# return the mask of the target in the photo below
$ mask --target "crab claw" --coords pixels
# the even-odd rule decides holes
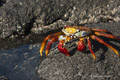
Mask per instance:
[[[65,40],[61,40],[58,44],[58,48],[60,52],[67,56],[70,56],[70,54],[68,50],[64,47],[63,47]]]
[[[77,49],[80,51],[82,51],[86,50],[85,42],[82,40],[81,40],[76,44],[78,45]]]

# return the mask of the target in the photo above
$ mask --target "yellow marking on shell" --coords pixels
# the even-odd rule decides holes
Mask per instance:
[[[76,32],[76,29],[74,28],[66,28],[65,31],[70,34],[72,34]]]

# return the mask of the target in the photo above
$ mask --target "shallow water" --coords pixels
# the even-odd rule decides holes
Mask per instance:
[[[0,76],[5,76],[10,80],[40,80],[37,74],[37,69],[40,64],[40,59],[39,50],[40,44],[29,45],[27,44],[25,45],[23,45],[16,48],[11,48],[7,50],[0,50]]]

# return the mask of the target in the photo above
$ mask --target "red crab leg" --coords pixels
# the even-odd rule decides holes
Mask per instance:
[[[113,39],[119,39],[120,41],[120,37],[113,36],[112,34],[108,34],[97,32],[94,33],[98,36],[101,36]]]
[[[119,56],[120,56],[120,55],[116,49],[105,42],[100,38],[94,35],[92,35],[91,38],[98,41],[98,42],[103,44],[110,48]]]
[[[45,52],[46,54],[47,57],[49,52],[49,51],[53,42],[57,42],[58,40],[58,36],[57,36],[53,38],[48,42]]]
[[[63,46],[65,42],[65,40],[60,40],[59,44],[58,42],[58,47],[59,51],[67,56],[70,56],[70,54],[68,50],[64,47]]]
[[[43,41],[41,45],[40,52],[41,57],[42,55],[42,53],[48,40],[48,39],[52,39],[53,37],[58,36],[64,33],[62,32],[58,32],[47,36]]]
[[[94,51],[93,53],[93,51],[91,47],[91,42],[89,38],[87,39],[88,45],[88,47],[90,51],[91,52],[94,59],[94,63],[96,58]]]
[[[104,32],[108,33],[106,32],[110,33],[112,33],[105,29],[91,29],[94,31]]]

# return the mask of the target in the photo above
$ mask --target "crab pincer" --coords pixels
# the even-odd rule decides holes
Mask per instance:
[[[68,50],[64,47],[63,46],[65,42],[65,40],[61,40],[60,42],[59,40],[58,47],[59,51],[67,56],[70,56],[70,54]]]
[[[80,51],[82,51],[86,50],[85,42],[82,40],[81,40],[76,44],[78,45],[77,49]]]

